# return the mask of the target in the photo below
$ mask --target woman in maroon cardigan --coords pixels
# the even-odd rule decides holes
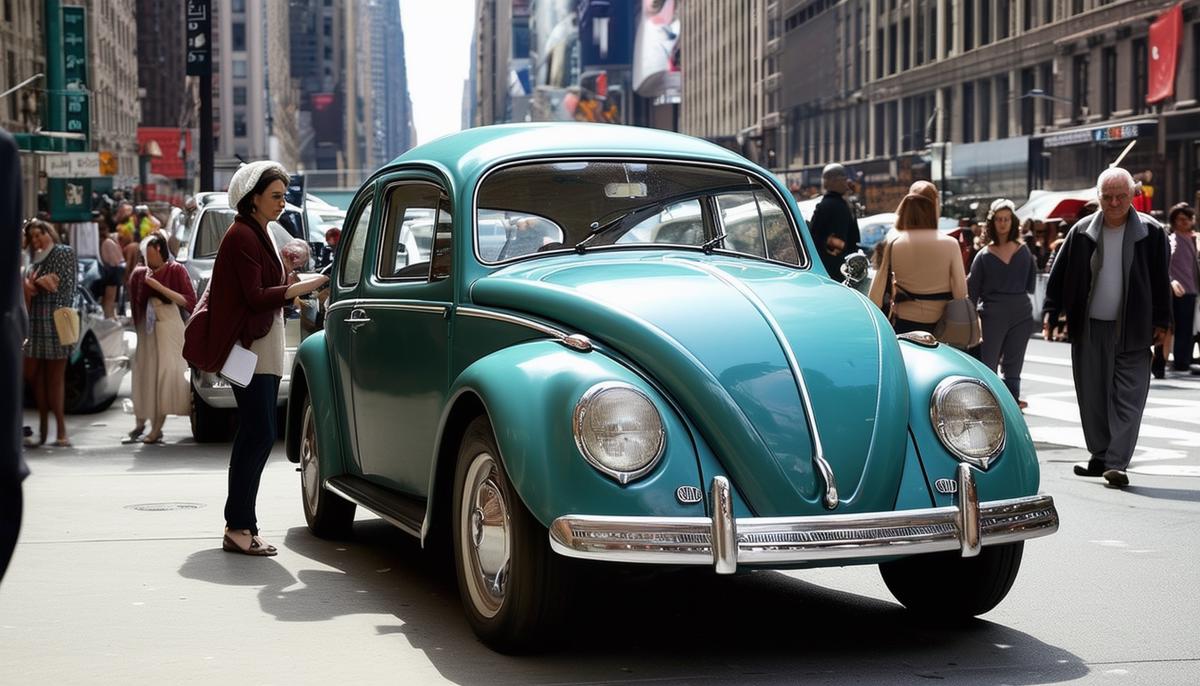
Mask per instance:
[[[321,275],[303,280],[285,271],[267,224],[279,217],[285,207],[284,194],[290,178],[277,162],[259,161],[240,167],[230,181],[229,202],[239,212],[220,243],[210,281],[196,313],[188,326],[183,356],[197,368],[218,373],[236,342],[257,355],[253,376],[245,388],[232,383],[238,411],[238,430],[233,442],[224,515],[226,520],[223,550],[251,555],[275,555],[277,550],[259,536],[255,507],[260,478],[276,438],[276,407],[279,383],[284,370],[284,339],[282,309],[289,300],[320,288],[328,279]]]

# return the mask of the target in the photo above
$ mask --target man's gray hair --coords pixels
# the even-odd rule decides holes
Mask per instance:
[[[1119,167],[1111,167],[1102,172],[1097,179],[1097,195],[1100,195],[1105,184],[1110,181],[1119,180],[1123,181],[1127,186],[1132,195],[1136,187],[1136,183],[1130,172],[1123,168]]]
[[[831,180],[839,178],[847,178],[847,171],[843,165],[835,163],[827,164],[823,169],[822,174],[822,180]]]

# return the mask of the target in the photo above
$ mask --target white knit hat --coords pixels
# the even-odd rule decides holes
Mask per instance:
[[[236,170],[230,181],[228,191],[228,202],[230,207],[236,209],[239,202],[255,188],[261,176],[266,170],[274,168],[278,170],[286,176],[287,172],[282,165],[277,162],[268,160],[245,163]]]

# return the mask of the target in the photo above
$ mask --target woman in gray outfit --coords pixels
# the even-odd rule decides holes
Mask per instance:
[[[1029,294],[1034,292],[1037,267],[1036,260],[1028,248],[1021,243],[1013,203],[1005,198],[992,202],[987,218],[986,235],[989,245],[975,256],[967,279],[969,296],[978,308],[982,328],[981,361],[992,370],[1001,369],[1004,383],[1023,410],[1027,405],[1020,397],[1020,376],[1028,343],[1035,326]]]

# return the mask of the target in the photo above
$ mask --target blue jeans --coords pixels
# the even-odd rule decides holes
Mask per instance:
[[[233,442],[228,477],[228,494],[224,512],[227,527],[231,529],[249,529],[257,536],[258,531],[255,507],[261,476],[276,439],[277,398],[280,376],[256,373],[245,388],[232,386],[237,405],[238,429]]]

